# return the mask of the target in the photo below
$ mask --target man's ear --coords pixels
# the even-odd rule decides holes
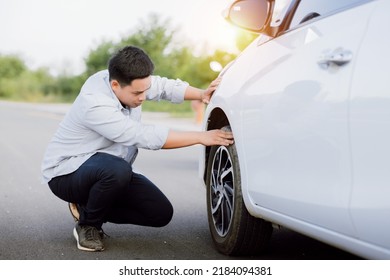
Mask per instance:
[[[112,90],[115,92],[120,86],[119,82],[116,80],[111,80],[110,83]]]

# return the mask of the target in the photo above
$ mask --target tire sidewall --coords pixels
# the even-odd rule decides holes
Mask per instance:
[[[206,185],[207,187],[207,209],[209,228],[214,242],[216,246],[219,251],[225,254],[229,254],[235,249],[239,237],[240,225],[241,217],[244,205],[242,195],[240,172],[238,161],[238,158],[235,145],[234,144],[227,147],[228,152],[231,158],[234,175],[233,189],[234,205],[232,221],[228,230],[227,234],[224,236],[220,236],[216,230],[214,224],[213,218],[211,212],[211,189],[210,185],[211,175],[214,157],[216,152],[220,146],[213,146],[210,151],[207,169]]]

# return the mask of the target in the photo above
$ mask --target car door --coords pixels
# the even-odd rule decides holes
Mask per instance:
[[[373,247],[377,246],[388,249],[387,255],[382,256],[388,259],[390,247],[390,174],[389,170],[390,162],[390,107],[389,74],[390,57],[388,53],[390,46],[389,37],[383,34],[384,26],[390,27],[390,21],[388,14],[390,7],[390,1],[380,1],[371,17],[366,35],[361,45],[361,49],[358,55],[351,90],[350,122],[352,151],[353,175],[353,187],[351,201],[351,215],[359,237],[362,241],[371,243]]]
[[[317,1],[303,0],[295,13],[290,29],[276,38],[263,44],[251,46],[236,63],[246,63],[246,83],[241,89],[242,98],[241,111],[243,143],[242,147],[245,158],[243,180],[246,191],[247,205],[257,208],[255,212],[263,212],[267,217],[278,216],[277,221],[283,221],[291,227],[296,228],[298,224],[330,230],[349,235],[354,235],[354,229],[350,217],[348,208],[352,186],[351,177],[351,161],[348,120],[348,104],[350,83],[354,65],[354,56],[359,52],[359,46],[367,26],[367,6],[359,5],[350,9],[344,9],[350,4],[355,4],[360,1]],[[301,22],[305,17],[309,19],[313,15],[320,15],[306,22]]]

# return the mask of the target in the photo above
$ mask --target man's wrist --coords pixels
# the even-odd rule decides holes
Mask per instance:
[[[205,90],[200,90],[199,95],[199,100],[202,101],[203,101],[205,93]]]

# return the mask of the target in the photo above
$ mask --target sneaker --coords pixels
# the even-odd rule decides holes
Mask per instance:
[[[78,249],[88,251],[103,251],[104,249],[104,245],[102,241],[102,237],[99,230],[96,228],[92,226],[84,225],[80,225],[77,223],[73,231],[74,237],[76,238],[77,244]]]
[[[68,203],[68,206],[72,216],[76,223],[77,222],[78,222],[80,218],[80,214],[78,209],[78,205],[74,203]]]

